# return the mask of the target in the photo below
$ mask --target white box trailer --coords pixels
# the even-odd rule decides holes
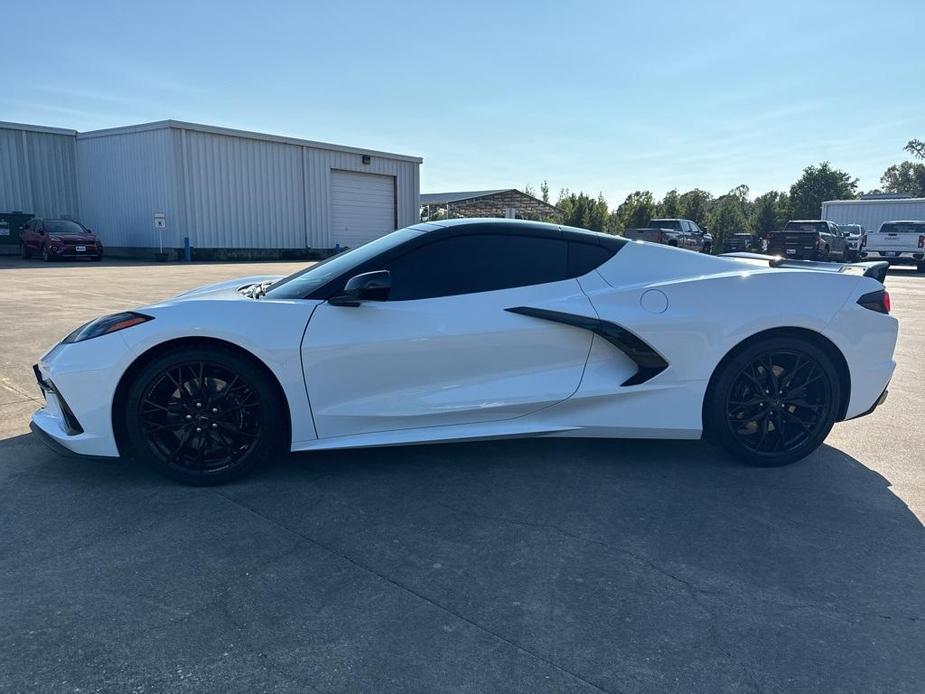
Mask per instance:
[[[925,198],[896,198],[892,199],[848,200],[828,201],[822,202],[822,219],[834,222],[838,224],[860,224],[869,232],[876,232],[884,221],[907,220],[925,220]]]

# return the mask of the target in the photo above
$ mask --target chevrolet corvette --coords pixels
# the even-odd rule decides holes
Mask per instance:
[[[791,260],[745,253],[722,257],[539,222],[472,219],[420,224],[397,231],[285,277],[251,277],[197,288],[159,303],[97,319],[78,328],[43,355],[33,369],[46,403],[33,414],[32,431],[59,452],[98,457],[135,456],[176,480],[194,484],[223,483],[252,470],[273,455],[284,452],[521,437],[572,437],[710,439],[747,464],[772,467],[801,460],[821,445],[835,423],[868,414],[884,399],[892,373],[897,326],[883,282],[885,263],[842,264]]]

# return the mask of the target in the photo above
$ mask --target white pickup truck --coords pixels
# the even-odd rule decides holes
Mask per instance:
[[[883,222],[876,233],[865,234],[862,238],[860,257],[866,260],[886,260],[892,265],[915,265],[919,273],[925,273],[925,221],[919,220]]]

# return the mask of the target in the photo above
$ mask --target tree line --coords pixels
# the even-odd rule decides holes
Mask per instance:
[[[713,234],[717,247],[728,234],[745,232],[760,235],[782,227],[788,219],[818,218],[823,200],[855,199],[859,196],[858,179],[826,162],[805,167],[797,181],[786,191],[773,190],[751,198],[749,186],[743,184],[718,197],[698,188],[684,192],[670,190],[659,200],[648,190],[633,191],[615,209],[611,209],[601,193],[596,197],[563,188],[555,204],[564,212],[564,224],[620,235],[625,229],[645,226],[650,219],[676,217],[690,219]],[[906,193],[916,197],[925,197],[925,163],[909,160],[888,167],[879,181],[882,186],[867,193]],[[925,142],[913,139],[903,149],[918,160],[925,160]],[[550,203],[549,185],[544,181],[539,187],[538,195],[530,185],[524,191]]]

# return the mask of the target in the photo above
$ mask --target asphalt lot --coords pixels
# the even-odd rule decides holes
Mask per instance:
[[[28,417],[39,401],[29,368],[39,354],[74,327],[96,315],[148,303],[192,286],[233,276],[290,271],[302,263],[166,265],[119,263],[51,265],[0,259],[0,608],[0,692],[922,692],[925,687],[925,424],[925,277],[896,269],[886,281],[901,328],[897,370],[888,400],[873,416],[836,426],[825,446],[803,463],[771,471],[740,467],[704,443],[555,440],[494,442],[323,453],[288,457],[240,483],[212,490],[181,487],[128,462],[80,461],[55,457],[28,434]]]

